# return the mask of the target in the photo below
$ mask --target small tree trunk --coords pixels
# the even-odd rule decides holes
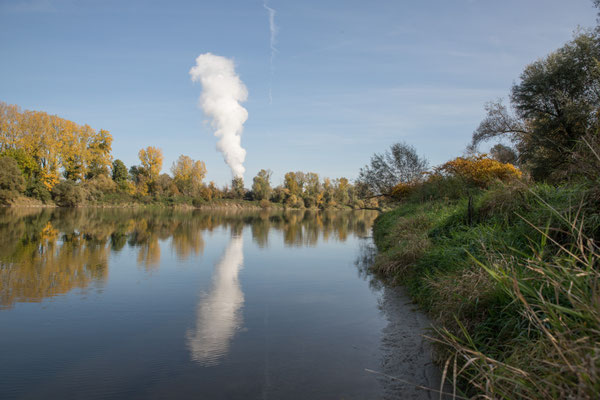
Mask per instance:
[[[468,225],[471,226],[473,222],[473,198],[471,194],[469,192],[468,199]]]

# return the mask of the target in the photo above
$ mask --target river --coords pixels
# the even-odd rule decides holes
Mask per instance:
[[[426,399],[439,397],[414,385],[438,389],[439,373],[431,364],[428,346],[421,336],[429,324],[399,289],[386,288],[365,272],[373,253],[371,226],[377,214],[369,211],[340,212],[282,211],[208,211],[93,209],[0,209],[0,399],[129,399],[142,398],[269,399]]]

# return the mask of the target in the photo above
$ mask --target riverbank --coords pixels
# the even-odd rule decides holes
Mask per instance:
[[[597,244],[600,222],[598,187],[591,184],[572,184],[555,187],[541,184],[527,186],[521,182],[472,192],[470,203],[468,196],[430,196],[426,199],[409,198],[392,211],[379,215],[374,226],[374,238],[379,252],[372,270],[392,283],[404,285],[412,299],[434,319],[438,363],[448,366],[447,377],[457,373],[456,386],[467,396],[486,395],[492,398],[593,398],[600,390],[600,314],[598,300],[600,275],[598,261],[600,251]]]
[[[192,209],[209,210],[224,210],[233,209],[256,210],[270,209],[311,210],[324,210],[316,207],[305,208],[293,207],[284,204],[265,201],[238,199],[215,199],[208,201],[196,201],[190,198],[154,198],[150,197],[138,198],[128,196],[126,197],[110,197],[100,200],[89,200],[71,207],[110,208],[141,208],[145,207],[158,208]],[[32,198],[24,196],[18,196],[1,207],[44,208],[64,207],[57,204],[50,199],[45,202]],[[336,206],[323,209],[325,210],[375,210],[372,208],[352,208],[348,206]]]

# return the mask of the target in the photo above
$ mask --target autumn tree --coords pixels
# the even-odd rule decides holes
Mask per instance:
[[[63,142],[62,133],[63,120],[56,116],[51,116],[43,112],[33,111],[24,111],[21,116],[19,130],[21,135],[18,139],[17,145],[34,158],[38,164],[39,168],[39,174],[38,179],[49,189],[59,182],[61,163],[61,147]]]
[[[162,151],[158,148],[149,145],[146,149],[141,149],[138,154],[140,160],[142,165],[137,172],[137,181],[139,193],[143,195],[149,192],[154,193],[155,189],[155,185],[162,168],[163,156]]]
[[[200,188],[199,189],[199,196],[203,199],[207,201],[209,201],[213,200],[213,192],[209,186],[202,184]]]
[[[176,162],[173,163],[171,170],[175,184],[180,192],[188,196],[196,194],[202,185],[202,182],[206,174],[206,170],[205,163],[201,161],[195,161],[189,157],[184,155],[181,155]]]
[[[75,183],[71,181],[63,181],[55,185],[52,189],[52,197],[56,204],[62,207],[75,207],[83,203],[84,199],[84,194],[80,187]]]
[[[285,174],[284,179],[284,187],[289,190],[290,195],[301,196],[304,191],[304,186],[306,182],[306,174],[300,170],[295,172],[289,172]]]
[[[92,178],[101,174],[107,175],[111,159],[110,154],[111,150],[112,136],[105,130],[96,131],[87,125],[81,126],[71,121],[39,111],[21,111],[19,107],[0,102],[0,153],[22,151],[27,157],[15,157],[21,166],[25,161],[28,165],[23,170],[31,184],[38,181],[50,190],[58,181],[61,174],[67,179],[73,181],[79,181]],[[36,164],[35,169],[30,165],[32,161]]]
[[[255,199],[258,200],[269,199],[272,191],[270,180],[272,173],[270,170],[261,169],[258,173],[253,179],[252,191]]]
[[[320,179],[318,174],[313,172],[309,172],[304,175],[303,181],[304,183],[303,185],[304,189],[304,193],[310,197],[315,198],[322,191],[321,186]]]
[[[207,188],[210,192],[211,199],[219,199],[223,197],[223,193],[222,192],[216,185],[214,181],[210,181],[208,186]]]
[[[284,203],[286,199],[289,195],[289,190],[280,185],[280,186],[275,187],[272,192],[271,200],[276,203]]]
[[[162,168],[163,158],[162,150],[156,147],[149,146],[145,149],[141,149],[138,154],[140,160],[143,168],[151,181],[153,181],[157,179],[159,175]]]
[[[100,175],[108,176],[112,158],[111,154],[113,138],[108,131],[101,129],[98,132],[92,135],[87,148],[87,164],[86,179],[90,179]]]
[[[13,158],[17,162],[18,166],[22,173],[27,183],[32,183],[39,174],[39,167],[35,159],[28,154],[21,148],[11,148],[13,149],[8,149],[1,153],[0,154]]]
[[[323,205],[326,207],[330,207],[336,205],[335,201],[334,196],[335,191],[331,181],[329,178],[325,178],[323,182]]]
[[[238,199],[242,199],[244,196],[246,192],[244,185],[243,178],[241,177],[234,177],[232,180],[231,193],[233,197],[234,198]]]
[[[313,172],[309,172],[301,175],[302,177],[303,186],[302,198],[304,202],[306,207],[320,207],[322,204],[322,186],[318,174]],[[296,176],[300,175],[297,171]]]
[[[18,145],[21,135],[21,125],[22,113],[17,105],[10,105],[0,101],[0,154],[10,149],[15,149],[19,147]]]
[[[163,195],[161,196],[171,197],[176,195],[180,193],[175,181],[172,177],[165,173],[158,176],[155,187],[156,189],[156,194]]]
[[[343,177],[338,179],[334,180],[334,198],[336,202],[340,204],[346,205],[350,202],[349,190],[350,186],[348,179]]]

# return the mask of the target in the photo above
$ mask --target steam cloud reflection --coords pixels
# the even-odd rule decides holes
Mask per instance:
[[[242,323],[241,309],[244,303],[244,296],[240,286],[238,276],[243,264],[243,240],[241,236],[232,236],[232,237],[220,260],[215,267],[212,287],[209,293],[202,297],[197,307],[196,327],[194,331],[188,331],[187,340],[192,360],[206,366],[210,366],[218,364],[221,358],[227,354],[231,340]]]

